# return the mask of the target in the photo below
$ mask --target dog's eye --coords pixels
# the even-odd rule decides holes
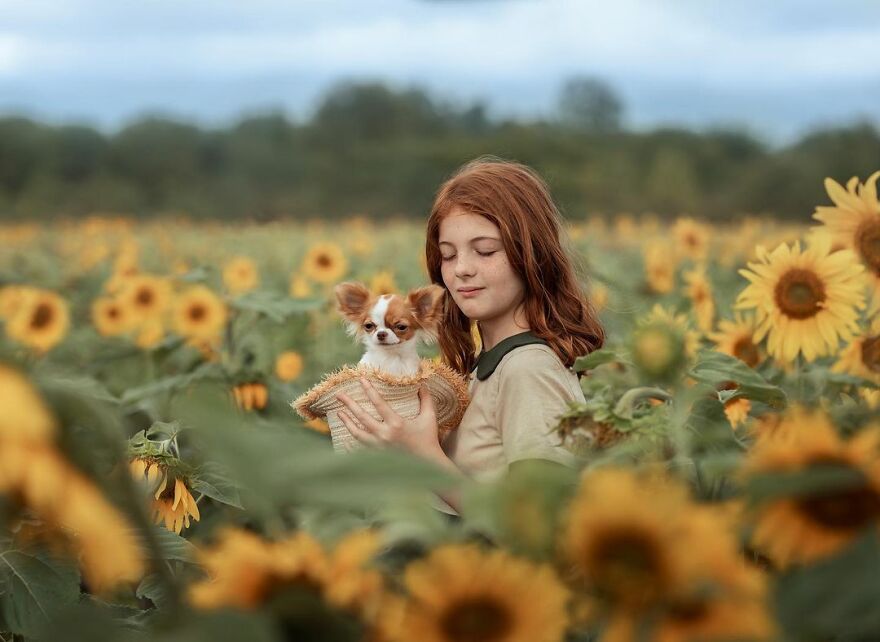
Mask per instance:
[[[376,327],[374,323],[370,322],[366,322],[364,325],[364,329],[368,331],[372,331]]]
[[[399,324],[395,326],[396,330],[400,331],[401,332],[405,332],[408,328],[408,326],[401,324]]]

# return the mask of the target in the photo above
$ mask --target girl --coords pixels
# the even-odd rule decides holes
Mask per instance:
[[[338,413],[344,424],[360,442],[375,446],[394,445],[482,482],[501,476],[513,462],[529,458],[547,459],[565,464],[573,463],[573,458],[551,431],[569,403],[585,401],[576,374],[571,369],[575,359],[601,347],[605,336],[595,312],[579,288],[572,262],[561,243],[561,218],[541,177],[523,164],[482,157],[463,166],[438,190],[427,225],[426,255],[431,281],[446,287],[445,317],[440,327],[439,342],[444,360],[469,379],[471,401],[459,426],[440,444],[432,398],[425,386],[420,390],[421,414],[410,420],[399,417],[364,379],[361,384],[384,421],[375,420],[344,393],[338,396],[348,410]],[[475,321],[482,349],[477,356],[471,327]],[[443,495],[447,503],[458,510],[458,497]]]

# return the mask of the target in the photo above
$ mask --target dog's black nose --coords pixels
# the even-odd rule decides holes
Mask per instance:
[[[383,330],[376,333],[379,340],[384,340],[387,336],[387,332]]]

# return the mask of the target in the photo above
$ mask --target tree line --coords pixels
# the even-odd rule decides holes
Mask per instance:
[[[566,216],[577,217],[595,213],[654,212],[665,217],[684,213],[722,221],[746,212],[804,220],[818,203],[827,202],[822,182],[826,175],[843,182],[854,174],[864,178],[880,168],[880,134],[874,124],[864,123],[813,131],[786,147],[774,148],[745,131],[719,129],[699,132],[670,127],[637,133],[622,126],[623,104],[608,86],[591,78],[570,80],[561,93],[556,117],[529,121],[491,118],[484,104],[455,105],[436,99],[421,89],[396,90],[378,83],[342,83],[331,89],[310,118],[298,123],[280,112],[247,117],[226,128],[208,128],[170,118],[144,117],[109,135],[84,125],[49,125],[21,117],[0,117],[0,218],[31,220],[113,211],[143,217],[183,212],[194,218],[271,220],[280,217],[339,217],[352,215],[425,217],[438,185],[461,163],[486,153],[530,164],[545,176]]]

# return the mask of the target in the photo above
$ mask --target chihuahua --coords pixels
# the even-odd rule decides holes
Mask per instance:
[[[339,311],[345,319],[348,332],[365,345],[365,352],[359,363],[376,368],[393,375],[404,376],[419,374],[420,358],[417,352],[417,344],[421,342],[430,343],[436,340],[438,327],[443,315],[444,295],[445,290],[437,284],[411,290],[405,297],[395,294],[373,295],[364,284],[356,282],[345,282],[336,286],[335,291]]]

